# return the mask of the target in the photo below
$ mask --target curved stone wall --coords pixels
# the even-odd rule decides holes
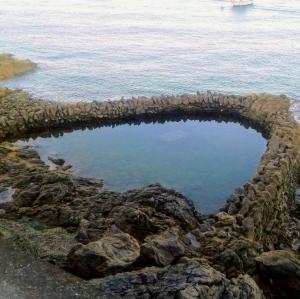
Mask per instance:
[[[23,92],[0,89],[0,136],[2,141],[0,160],[0,183],[15,187],[16,191],[11,202],[3,207],[2,217],[9,221],[24,218],[34,219],[49,227],[59,227],[71,232],[76,231],[78,244],[66,250],[64,262],[58,265],[80,276],[87,278],[101,277],[126,271],[141,271],[148,274],[147,266],[158,266],[167,271],[166,266],[184,262],[184,258],[192,259],[199,258],[203,259],[217,270],[226,274],[230,278],[245,274],[256,275],[259,271],[257,258],[262,252],[282,248],[291,248],[292,241],[287,238],[286,225],[292,212],[296,210],[295,191],[297,184],[299,164],[299,128],[289,110],[292,101],[284,96],[279,97],[266,94],[254,94],[246,96],[223,95],[210,93],[193,95],[144,97],[115,101],[67,104],[40,101]],[[217,215],[200,215],[186,199],[176,192],[156,185],[128,192],[121,195],[110,191],[97,191],[101,184],[97,182],[75,178],[61,169],[54,172],[57,177],[40,161],[36,153],[30,149],[20,149],[8,143],[9,139],[21,137],[28,134],[49,131],[58,128],[133,121],[151,117],[177,116],[180,115],[212,115],[216,117],[228,116],[246,121],[260,127],[268,138],[267,149],[253,178],[234,192],[232,196]],[[104,244],[115,244],[123,244],[124,252],[133,261],[126,265],[121,261],[109,261],[116,266],[90,270],[91,266],[85,255],[86,250],[96,251]],[[111,292],[110,282],[100,280],[94,283],[104,292]],[[101,222],[106,224],[99,228],[100,222],[92,219],[91,210],[101,212]],[[92,195],[93,191],[99,195],[96,201],[101,203],[93,205],[88,200],[95,200]],[[271,293],[265,280],[259,285],[267,292]],[[32,185],[27,193],[24,190],[28,183]],[[59,209],[59,215],[54,212],[52,208]],[[137,272],[130,272],[135,278]],[[229,292],[225,286],[223,292]],[[164,240],[171,240],[168,244]]]

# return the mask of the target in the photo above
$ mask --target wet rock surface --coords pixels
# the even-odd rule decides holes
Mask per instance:
[[[79,103],[69,105],[38,100],[21,91],[1,89],[0,100],[0,185],[13,190],[12,200],[0,206],[0,242],[15,244],[26,255],[58,271],[57,277],[68,275],[78,283],[80,289],[79,298],[276,298],[277,294],[294,296],[299,291],[298,268],[299,206],[295,199],[299,167],[299,128],[289,111],[290,99],[268,95],[230,96],[209,93],[205,94],[144,98],[98,103]],[[151,121],[171,116],[186,117],[197,115],[216,118],[228,116],[244,120],[262,129],[269,140],[267,149],[253,179],[236,190],[217,215],[201,215],[183,195],[157,184],[122,193],[103,189],[101,179],[76,177],[61,166],[51,169],[41,161],[37,153],[31,147],[20,148],[10,142],[14,139],[34,133],[40,134],[60,128],[74,128],[81,125],[108,125],[120,122]],[[273,287],[274,282],[281,275],[294,278]],[[34,274],[32,284],[41,284]],[[65,273],[69,271],[80,278]],[[45,271],[43,267],[36,271]],[[49,295],[44,298],[56,298]]]

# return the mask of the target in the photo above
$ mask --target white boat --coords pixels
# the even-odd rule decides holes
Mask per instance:
[[[244,6],[253,5],[253,0],[231,0],[232,5],[235,7],[240,6]]]

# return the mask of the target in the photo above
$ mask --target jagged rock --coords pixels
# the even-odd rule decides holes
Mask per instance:
[[[262,290],[260,289],[256,283],[250,276],[246,274],[247,275],[239,275],[237,278],[231,279],[231,282],[229,286],[226,290],[225,293],[222,298],[227,299],[245,299],[243,298],[252,299],[264,299],[265,297]]]
[[[134,263],[140,254],[140,247],[137,241],[127,233],[120,232],[112,235],[106,236],[99,240],[85,245],[81,245],[77,246],[70,252],[69,257],[70,265],[74,272],[85,278],[100,277],[122,271],[129,267],[133,263]]]
[[[300,298],[300,262],[299,257],[292,253],[286,250],[275,250],[273,251],[265,252],[259,256],[255,260],[258,262],[260,278],[266,290],[266,292],[271,293],[274,298]]]
[[[141,258],[145,260],[147,264],[149,263],[160,266],[164,266],[168,265],[183,255],[185,251],[184,243],[180,240],[179,233],[177,229],[170,229],[158,235],[155,235],[147,237],[141,247]]]
[[[254,242],[250,240],[245,239],[241,239],[236,240],[236,239],[231,240],[224,244],[224,248],[222,252],[218,255],[216,257],[217,262],[221,265],[226,272],[228,276],[233,277],[231,276],[236,276],[240,273],[244,273],[246,272],[251,274],[255,271],[256,267],[256,263],[255,259],[262,251],[262,246],[258,242]]]
[[[151,185],[145,188],[130,191],[125,194],[127,202],[131,202],[138,203],[143,206],[149,206],[160,212],[169,216],[176,220],[181,227],[188,230],[193,229],[198,226],[200,216],[194,208],[192,203],[187,200],[183,195],[173,190],[163,188],[161,185],[157,184],[155,185]]]
[[[28,148],[24,148],[23,151],[19,152],[16,154],[19,158],[30,159],[38,159],[40,158],[37,152],[32,149]]]
[[[236,221],[235,217],[224,212],[221,212],[216,215],[216,217],[217,221],[216,226],[228,226],[232,225],[236,223]]]
[[[91,285],[96,286],[105,296],[105,298],[179,298],[189,292],[188,288],[194,287],[199,289],[198,294],[210,295],[202,298],[220,298],[226,287],[227,282],[225,276],[211,267],[205,264],[199,264],[199,262],[195,260],[191,260],[186,263],[182,263],[162,268],[153,267],[138,271],[120,274],[114,277],[109,277],[102,279],[97,279],[90,281]]]
[[[28,186],[28,187],[26,190],[18,192],[15,197],[14,204],[20,207],[30,207],[39,195],[40,192],[39,187],[40,186],[33,185],[32,186]]]
[[[46,184],[41,187],[39,195],[35,203],[33,204],[38,205],[36,204],[40,205],[44,203],[56,203],[62,201],[64,198],[68,193],[68,188],[65,184],[61,183],[56,183],[52,184]]]
[[[50,156],[48,156],[48,160],[55,164],[55,165],[62,166],[65,164],[65,160],[63,159]]]
[[[156,221],[155,210],[151,208],[140,208],[138,206],[131,204],[133,205],[120,205],[112,209],[108,217],[110,222],[114,223],[124,231],[132,235],[139,240],[143,241],[146,236],[157,233],[157,232],[168,228],[168,225],[172,220],[165,216],[165,221],[163,220],[163,216],[160,217],[160,221]]]
[[[195,259],[192,259],[185,262],[162,268],[152,267],[137,271],[119,274],[101,279],[95,279],[90,281],[90,285],[97,288],[104,298],[182,298],[190,299],[194,298],[225,299],[238,298],[242,299],[247,298],[259,299],[263,298],[262,293],[253,280],[247,275],[241,276],[234,281],[230,281],[222,274],[207,264]]]

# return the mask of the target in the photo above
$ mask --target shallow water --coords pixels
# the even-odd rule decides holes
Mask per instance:
[[[124,191],[154,183],[159,183],[164,186],[174,188],[191,199],[199,210],[206,213],[214,212],[223,205],[225,201],[236,187],[240,186],[253,176],[266,146],[266,141],[261,134],[253,129],[244,127],[237,123],[231,123],[208,121],[189,120],[185,121],[135,125],[123,125],[115,127],[105,127],[83,131],[78,130],[64,135],[58,138],[42,138],[32,139],[27,142],[18,142],[18,144],[36,146],[41,158],[46,161],[49,155],[55,155],[61,157],[74,166],[74,172],[79,175],[86,176],[94,176],[104,179],[104,187],[119,191]]]
[[[300,96],[300,0],[255,0],[255,6],[242,9],[232,9],[228,1],[206,0],[166,0],[162,1],[130,0],[39,0],[0,0],[0,52],[11,52],[22,58],[29,58],[39,64],[39,70],[33,74],[3,83],[8,86],[23,88],[42,98],[65,101],[114,99],[122,96],[153,95],[211,90],[239,93],[257,92],[284,93],[296,98]]]

